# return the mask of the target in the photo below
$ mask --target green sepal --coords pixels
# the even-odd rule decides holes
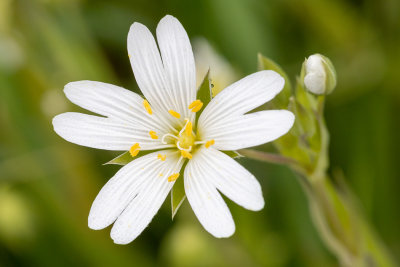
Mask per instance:
[[[212,97],[212,90],[211,80],[209,76],[210,70],[208,70],[201,84],[198,89],[197,94],[197,99],[201,100],[203,103],[203,108],[211,101]]]
[[[292,86],[291,82],[286,73],[277,63],[259,53],[258,56],[258,69],[261,70],[272,70],[278,73],[279,74],[284,78],[285,82],[284,88],[282,90],[275,98],[268,103],[268,106],[272,108],[287,108],[287,107],[289,103],[289,98],[291,97],[292,93]]]
[[[129,163],[135,159],[148,154],[158,151],[159,150],[146,150],[144,151],[140,151],[137,156],[133,157],[131,156],[129,151],[125,152],[113,159],[103,164],[104,165],[113,164],[117,165],[121,165],[123,166]]]
[[[219,151],[227,155],[232,158],[241,158],[245,156],[242,155],[237,151]]]
[[[186,196],[184,186],[184,174],[183,170],[184,170],[186,166],[188,161],[186,161],[183,165],[181,169],[181,172],[179,177],[172,188],[171,193],[171,210],[172,220],[173,220],[178,210],[186,198]]]
[[[196,114],[196,122],[195,124],[197,125],[198,118],[199,118],[201,114],[204,109],[212,99],[212,85],[211,80],[209,76],[210,70],[208,70],[203,80],[198,89],[196,99],[200,100],[203,104],[203,106]]]

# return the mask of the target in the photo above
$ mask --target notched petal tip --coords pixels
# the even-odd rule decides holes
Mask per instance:
[[[272,85],[275,89],[275,93],[274,97],[279,93],[280,93],[283,88],[284,88],[285,82],[284,78],[278,73],[272,70],[262,70],[264,71],[259,71],[263,73],[264,77],[268,82],[268,86],[271,87]]]
[[[259,211],[263,209],[265,205],[265,202],[263,196],[261,196],[257,201],[255,204],[254,202],[252,206],[250,206],[246,207],[247,210],[254,211]]]
[[[65,139],[63,134],[64,132],[62,129],[65,123],[65,119],[70,115],[68,114],[72,114],[72,112],[64,112],[66,113],[59,114],[55,116],[52,120],[52,123],[54,131],[61,137]]]
[[[101,230],[107,227],[109,225],[104,226],[104,224],[100,224],[97,220],[89,216],[88,221],[88,227],[93,230]]]
[[[228,238],[232,236],[235,232],[235,224],[231,224],[233,225],[229,225],[221,226],[222,227],[218,230],[213,230],[211,231],[207,229],[206,230],[215,237],[218,238]]]
[[[166,15],[159,21],[158,25],[168,23],[168,22],[172,23],[176,23],[181,24],[177,18],[171,15],[168,14]]]
[[[110,233],[110,236],[114,243],[120,245],[125,245],[130,243],[134,241],[138,236],[141,232],[139,232],[139,234],[132,235],[127,233],[120,230],[115,230],[119,228],[118,224],[117,226],[115,225],[119,223],[117,221],[113,226]]]
[[[286,125],[285,125],[287,128],[286,132],[282,133],[285,134],[292,128],[292,127],[295,121],[295,116],[291,111],[285,110],[281,110],[285,115],[283,116],[286,116]]]
[[[86,86],[90,83],[99,83],[101,82],[96,82],[88,80],[81,80],[79,81],[75,81],[67,83],[64,87],[64,93],[70,100],[70,97],[68,97],[75,93],[73,92],[76,90],[81,90],[79,89]]]
[[[141,38],[141,35],[145,33],[145,32],[149,32],[149,29],[144,25],[138,22],[134,22],[130,27],[128,34],[127,40],[128,44],[128,52],[130,48],[130,44],[129,46],[130,41],[135,39],[136,38]],[[129,56],[129,53],[128,54]]]
[[[118,237],[113,237],[113,235],[111,235],[111,237],[114,243],[120,245],[126,245],[132,242],[134,240],[128,240]]]

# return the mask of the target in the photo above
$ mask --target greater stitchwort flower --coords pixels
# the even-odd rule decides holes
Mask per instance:
[[[106,150],[129,151],[132,157],[138,157],[123,167],[104,186],[94,201],[89,216],[89,228],[102,229],[114,223],[111,233],[114,243],[125,244],[134,240],[150,222],[161,206],[177,179],[183,179],[186,196],[194,212],[205,229],[216,237],[228,237],[234,233],[235,227],[231,214],[219,191],[244,208],[255,211],[263,208],[264,204],[261,188],[255,177],[224,152],[259,145],[273,140],[288,132],[294,121],[293,113],[285,110],[275,110],[247,113],[272,99],[284,87],[284,79],[274,71],[262,71],[252,74],[224,89],[206,105],[197,97],[195,64],[190,41],[184,29],[177,19],[167,15],[160,22],[156,30],[158,46],[149,30],[143,24],[135,23],[131,26],[128,36],[128,53],[135,77],[144,97],[120,87],[99,82],[87,81],[72,82],[66,85],[65,94],[74,103],[101,116],[69,112],[56,116],[53,121],[55,131],[66,140],[81,145]],[[142,156],[140,151],[153,151]]]

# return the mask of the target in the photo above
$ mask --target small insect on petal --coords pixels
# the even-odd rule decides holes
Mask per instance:
[[[197,112],[201,109],[203,105],[202,101],[198,100],[193,101],[191,104],[190,104],[188,108],[191,109],[192,112]]]
[[[149,114],[152,115],[152,110],[150,105],[148,101],[146,100],[144,100],[143,103],[144,107]]]
[[[207,141],[205,145],[206,148],[209,148],[210,146],[215,144],[215,140],[213,139],[208,141]]]
[[[162,161],[165,161],[166,159],[166,155],[158,154],[157,157],[159,159]]]
[[[179,119],[180,118],[180,114],[177,112],[173,110],[169,110],[169,113],[174,117]]]
[[[181,156],[185,158],[192,159],[192,154],[187,151],[183,150],[181,150]]]
[[[180,174],[179,173],[175,173],[171,175],[168,177],[168,182],[172,182],[178,179],[178,178]]]
[[[150,135],[152,139],[158,139],[158,137],[155,131],[150,131],[149,134]]]
[[[129,152],[132,157],[134,157],[139,153],[140,149],[140,147],[139,143],[135,143],[130,149]]]

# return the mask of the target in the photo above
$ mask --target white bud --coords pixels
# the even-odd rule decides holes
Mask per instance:
[[[302,68],[305,68],[304,84],[307,90],[315,94],[321,95],[324,94],[328,94],[333,91],[336,85],[336,73],[334,68],[330,60],[326,57],[322,55],[318,54],[314,54],[307,58],[305,63]]]

